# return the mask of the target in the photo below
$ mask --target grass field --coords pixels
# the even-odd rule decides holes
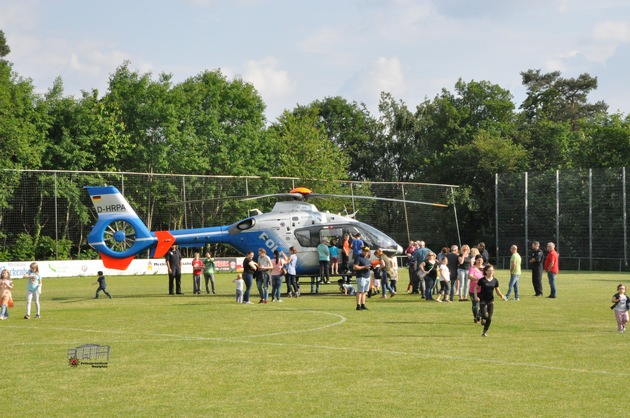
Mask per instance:
[[[431,303],[401,292],[394,299],[369,298],[369,311],[355,311],[354,298],[333,293],[337,286],[323,286],[326,293],[265,305],[239,305],[234,302],[232,275],[218,274],[218,295],[191,295],[192,278],[183,278],[185,296],[168,296],[165,276],[107,277],[108,288],[115,298],[92,300],[95,278],[44,279],[41,319],[25,320],[25,280],[16,279],[10,319],[0,322],[0,346],[2,350],[2,393],[0,403],[4,416],[328,416],[340,417],[397,416],[625,416],[627,407],[628,348],[630,335],[618,334],[610,301],[618,283],[628,279],[626,274],[561,272],[558,276],[558,299],[534,298],[529,272],[521,277],[521,302],[497,301],[489,338],[481,338],[481,327],[473,324],[470,303]],[[70,367],[66,351],[85,344],[110,345],[108,368]],[[497,275],[505,293],[508,273],[500,270]],[[252,300],[259,300],[254,290]]]

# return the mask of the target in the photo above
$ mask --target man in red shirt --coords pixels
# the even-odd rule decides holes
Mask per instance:
[[[558,254],[555,250],[555,245],[552,241],[547,244],[547,249],[548,253],[545,258],[544,266],[544,270],[547,272],[550,289],[550,294],[547,298],[556,298],[556,287],[555,282],[556,276],[559,271],[559,266],[558,262],[559,258]]]

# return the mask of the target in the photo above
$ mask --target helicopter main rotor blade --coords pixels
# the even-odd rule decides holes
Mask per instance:
[[[228,196],[220,198],[215,198],[199,199],[176,202],[166,203],[163,205],[168,206],[192,203],[199,203],[232,199],[242,201],[256,200],[258,199],[278,197],[291,198],[295,200],[307,200],[311,198],[321,198],[332,197],[350,199],[361,199],[387,201],[402,203],[416,204],[440,207],[448,207],[448,205],[437,203],[426,202],[409,200],[377,197],[369,196],[347,195],[327,194],[311,193],[307,194],[299,193],[277,193],[275,194],[240,196]]]
[[[168,206],[181,205],[192,203],[200,203],[218,201],[226,199],[239,199],[248,196],[224,196],[226,197],[214,198],[194,199],[190,200],[173,202],[164,203],[164,206]]]
[[[306,196],[300,193],[278,193],[276,194],[261,195],[253,196],[248,196],[238,200],[243,201],[255,200],[259,199],[273,197],[288,197],[292,198],[296,200],[305,200]]]
[[[348,198],[363,199],[374,200],[389,201],[394,202],[415,204],[426,205],[440,207],[448,207],[448,205],[438,203],[434,203],[418,201],[398,199],[388,198],[384,198],[369,196],[346,195],[326,194],[317,194],[313,193],[308,196],[308,198],[322,198],[329,197]]]

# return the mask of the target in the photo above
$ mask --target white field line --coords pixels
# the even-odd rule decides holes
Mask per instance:
[[[48,330],[69,331],[91,333],[146,336],[158,338],[151,340],[126,339],[116,340],[109,340],[109,343],[120,342],[132,343],[143,342],[194,341],[211,341],[238,344],[249,344],[287,347],[297,347],[309,349],[346,351],[355,353],[359,351],[367,353],[417,357],[482,363],[513,367],[523,367],[566,372],[618,376],[626,376],[626,373],[602,370],[595,370],[560,367],[534,363],[514,362],[500,360],[473,358],[457,356],[377,349],[373,348],[347,347],[293,343],[279,343],[267,341],[252,341],[247,339],[254,339],[282,335],[313,332],[341,325],[348,319],[340,314],[322,311],[301,311],[305,312],[322,314],[337,317],[338,321],[330,324],[312,328],[235,337],[236,338],[190,336],[172,334],[126,331],[85,329],[79,328],[44,327]],[[53,345],[83,343],[78,341],[70,342],[42,342],[38,343],[28,342],[7,342],[3,345],[23,345],[27,346],[38,345]],[[41,327],[29,327],[6,324],[4,328],[31,329],[36,329]]]

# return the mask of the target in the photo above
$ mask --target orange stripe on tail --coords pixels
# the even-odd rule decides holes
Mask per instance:
[[[101,257],[105,268],[120,270],[126,270],[136,255],[125,258],[117,258],[111,257],[101,253]]]
[[[154,234],[158,239],[158,243],[152,255],[151,254],[152,258],[159,258],[164,257],[167,252],[171,246],[175,243],[175,239],[172,234],[168,231],[155,231]]]

